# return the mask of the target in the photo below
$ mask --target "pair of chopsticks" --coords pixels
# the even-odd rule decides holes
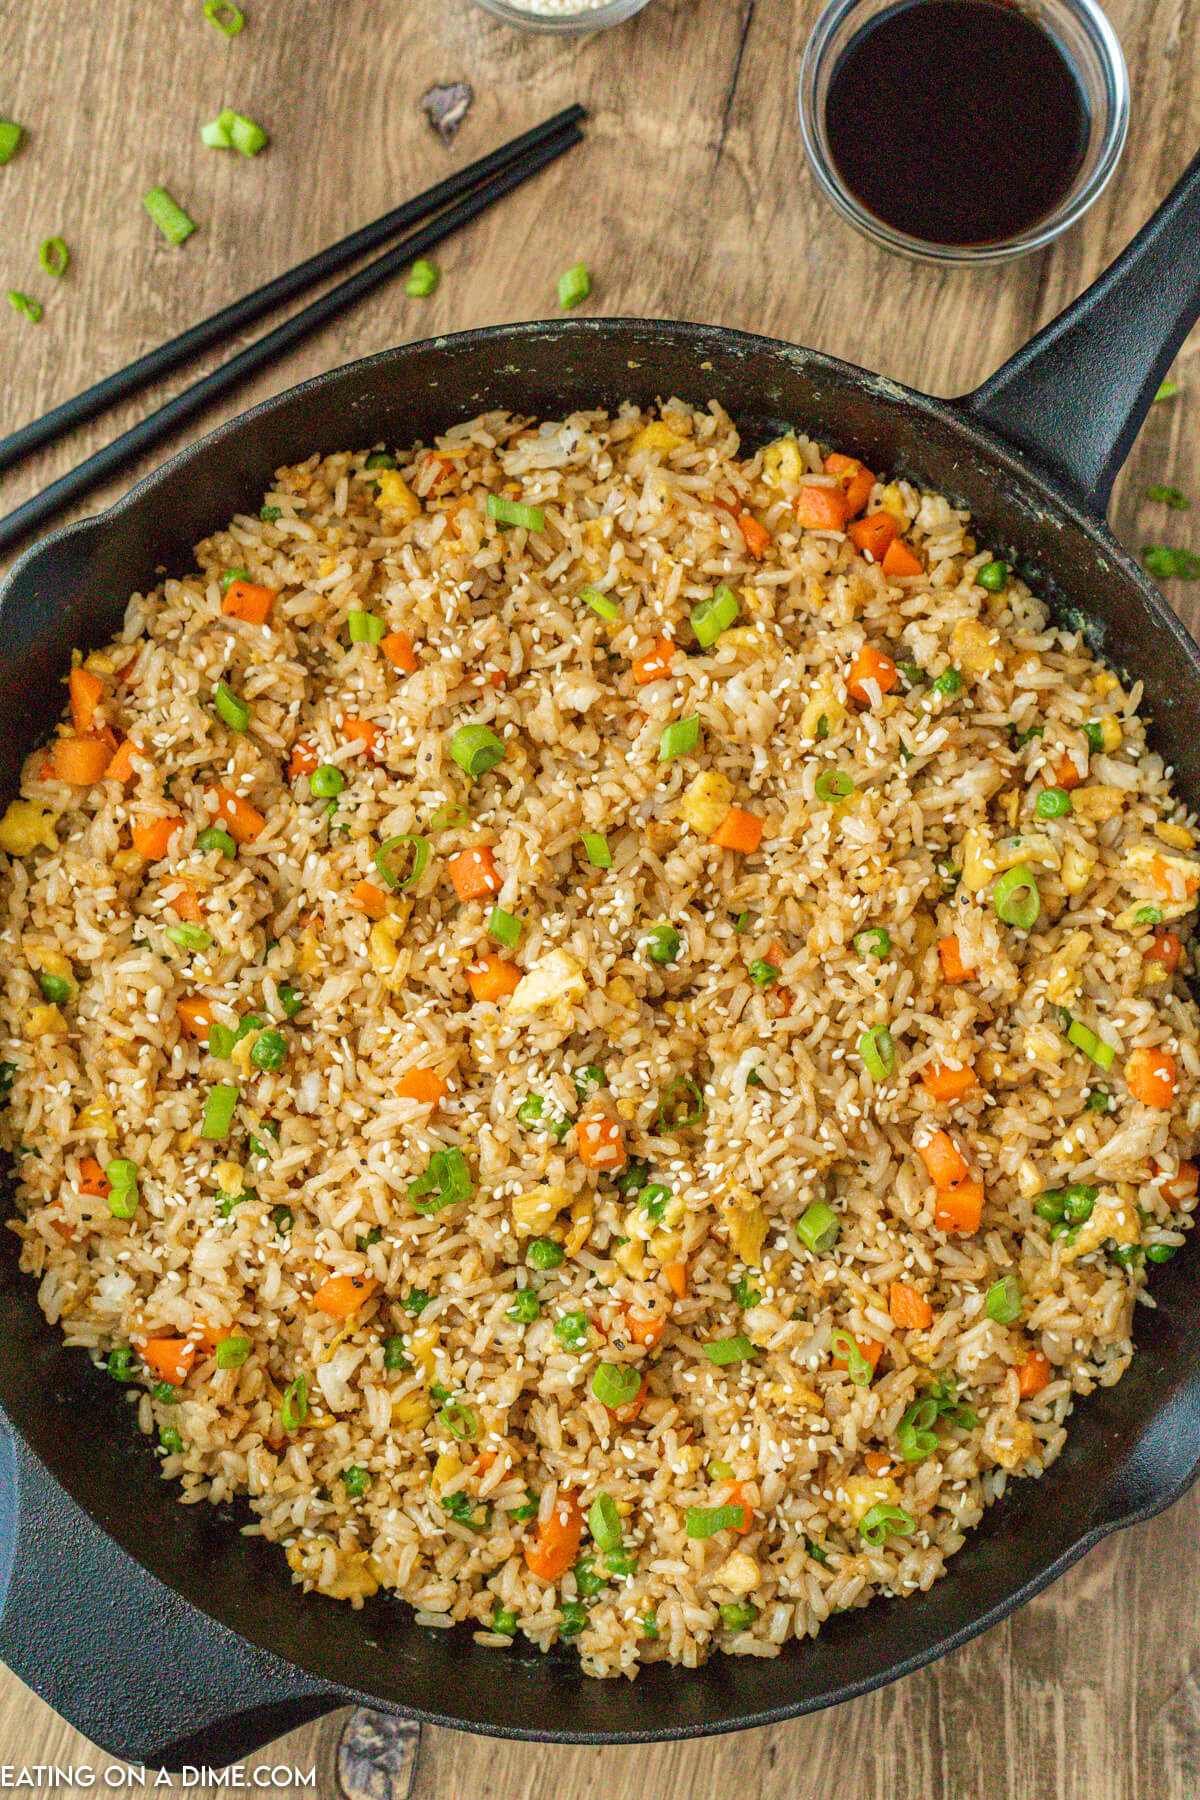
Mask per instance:
[[[421,220],[427,220],[384,253],[173,398],[0,521],[0,553],[8,549],[257,372],[269,366],[317,330],[449,237],[582,140],[583,107],[576,104],[325,249],[0,441],[0,472],[242,329]]]

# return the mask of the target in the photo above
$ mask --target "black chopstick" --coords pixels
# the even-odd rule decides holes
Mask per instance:
[[[0,439],[0,473],[13,466],[24,457],[59,438],[123,398],[151,384],[210,347],[228,341],[272,309],[300,295],[370,251],[521,160],[524,155],[584,119],[586,110],[577,103],[466,167],[280,275],[42,416]]]
[[[482,187],[474,191],[178,395],[0,521],[0,553],[63,509],[75,502],[248,377],[266,367],[417,258],[431,250],[584,138],[577,124],[540,145],[520,163],[503,170]]]

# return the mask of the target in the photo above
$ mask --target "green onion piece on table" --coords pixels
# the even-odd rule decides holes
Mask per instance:
[[[577,263],[563,273],[558,280],[557,288],[560,310],[568,310],[581,303],[591,294],[591,281],[590,274],[585,264]]]
[[[1161,546],[1145,546],[1142,552],[1143,562],[1148,572],[1158,580],[1179,579],[1191,581],[1200,579],[1200,558],[1186,548]]]
[[[432,857],[432,846],[426,837],[402,834],[384,842],[377,850],[374,857],[375,868],[387,887],[394,892],[414,886],[426,870]],[[404,870],[408,865],[411,848],[411,867],[406,876]]]
[[[583,833],[581,841],[589,861],[594,868],[607,869],[612,868],[612,856],[605,835],[597,833]]]
[[[488,517],[501,526],[523,528],[532,532],[539,533],[545,530],[545,516],[542,508],[522,504],[501,495],[489,493],[486,502],[486,512]]]
[[[681,720],[674,721],[666,727],[661,735],[658,760],[662,762],[673,760],[696,749],[700,736],[700,721],[698,716],[694,715]]]
[[[474,779],[497,767],[505,755],[505,744],[489,726],[479,724],[460,727],[454,732],[449,745],[452,758],[467,775]]]
[[[1189,510],[1191,503],[1185,494],[1177,488],[1163,485],[1151,485],[1144,491],[1147,500],[1163,504],[1174,510]]]
[[[757,1353],[755,1347],[749,1339],[743,1335],[734,1335],[727,1338],[712,1341],[701,1346],[705,1355],[715,1366],[722,1367],[753,1359]]]
[[[601,1362],[593,1373],[591,1381],[591,1394],[610,1410],[619,1410],[632,1403],[641,1389],[641,1375],[636,1367]]]
[[[247,156],[257,155],[266,147],[269,141],[267,133],[256,123],[243,115],[232,113],[229,129],[232,147]]]
[[[20,144],[23,134],[23,127],[12,121],[0,120],[0,166],[7,164],[15,154]]]
[[[205,18],[227,36],[235,36],[241,32],[246,22],[244,12],[230,0],[205,0],[203,11]]]
[[[796,1229],[798,1234],[809,1250],[816,1254],[825,1254],[834,1247],[840,1234],[840,1222],[835,1212],[824,1202],[816,1202],[808,1207],[797,1222]]]
[[[202,125],[200,133],[202,141],[206,147],[218,149],[229,149],[233,147],[232,131],[233,115],[231,110],[225,109],[216,118]]]
[[[1041,908],[1040,894],[1033,871],[1028,865],[1021,864],[1004,871],[995,881],[992,895],[995,912],[1002,922],[1025,931],[1031,930],[1039,916]]]
[[[431,260],[420,258],[412,265],[405,284],[406,293],[409,297],[418,298],[428,297],[434,293],[440,281],[440,270]]]
[[[1178,396],[1180,390],[1179,383],[1169,379],[1161,383],[1154,397],[1154,403],[1166,402]]]
[[[211,1141],[224,1141],[228,1136],[234,1119],[238,1098],[238,1088],[231,1083],[218,1083],[210,1090],[204,1108],[201,1127],[201,1136]]]
[[[44,241],[39,247],[38,260],[44,272],[53,279],[60,279],[65,273],[70,261],[70,253],[68,247],[62,237],[56,236]]]
[[[738,617],[739,603],[732,589],[722,583],[714,591],[711,597],[698,603],[691,611],[690,622],[701,647],[708,648],[715,644],[725,630],[732,626]]]
[[[157,186],[148,191],[143,197],[143,205],[160,232],[172,245],[181,245],[196,229],[196,225],[163,187]]]
[[[984,1309],[986,1317],[993,1322],[1004,1325],[1014,1324],[1022,1315],[1022,1298],[1020,1284],[1016,1276],[1010,1273],[997,1280],[987,1290]]]
[[[9,302],[13,309],[34,323],[39,323],[43,315],[42,303],[18,290],[10,289],[7,292]]]

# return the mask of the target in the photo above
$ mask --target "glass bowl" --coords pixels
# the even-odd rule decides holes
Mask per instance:
[[[625,22],[643,9],[650,0],[605,0],[588,8],[549,14],[534,13],[508,0],[477,0],[478,4],[495,17],[516,28],[534,32],[563,33],[582,33],[605,28]]]
[[[1096,0],[1034,0],[1022,8],[1059,46],[1080,82],[1091,120],[1085,153],[1073,183],[1051,212],[1012,238],[965,245],[938,243],[913,237],[888,225],[864,206],[846,186],[832,156],[825,129],[825,107],[832,75],[847,44],[869,20],[897,5],[898,0],[831,0],[816,22],[803,56],[799,92],[801,128],[807,154],[819,187],[839,212],[874,242],[891,251],[932,263],[978,265],[1003,261],[1043,247],[1075,224],[1099,196],[1114,172],[1122,152],[1128,128],[1130,95],[1128,73],[1120,42]]]

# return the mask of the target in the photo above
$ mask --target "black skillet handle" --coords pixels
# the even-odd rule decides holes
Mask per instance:
[[[0,1426],[0,1660],[84,1735],[113,1755],[133,1763],[177,1770],[188,1764],[224,1767],[299,1726],[347,1702],[348,1697],[267,1655],[190,1606],[131,1559],[75,1504],[16,1435]]]
[[[1097,516],[1104,517],[1114,482],[1168,368],[1200,313],[1200,158],[1198,154],[1162,205],[1117,259],[1090,288],[975,391],[958,402],[963,410],[1058,476]]]

